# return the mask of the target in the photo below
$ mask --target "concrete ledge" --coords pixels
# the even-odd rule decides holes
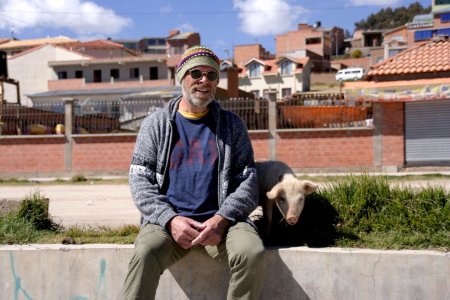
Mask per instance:
[[[440,300],[449,299],[450,283],[450,253],[431,251],[383,251],[355,249],[294,247],[296,248],[268,249],[266,253],[267,268],[261,299],[429,299]],[[121,290],[128,263],[133,251],[133,245],[36,245],[14,246],[0,246],[0,299],[31,299],[36,300],[67,299],[74,300],[103,299],[121,299]],[[157,299],[225,299],[229,276],[226,268],[213,262],[197,253],[193,253],[163,273],[157,293]]]

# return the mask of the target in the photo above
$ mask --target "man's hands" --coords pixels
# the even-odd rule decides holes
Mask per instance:
[[[228,220],[219,215],[215,215],[203,223],[201,223],[189,218],[181,216],[177,216],[170,221],[168,225],[168,229],[174,239],[182,248],[187,249],[197,244],[206,245],[216,245],[220,243],[229,224]]]

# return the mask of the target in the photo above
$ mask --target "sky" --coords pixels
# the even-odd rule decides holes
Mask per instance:
[[[396,8],[418,2],[424,7],[431,5],[431,0],[306,0],[300,1],[284,0],[146,0],[0,0],[0,38],[9,38],[14,37],[21,40],[35,38],[65,36],[83,41],[108,38],[117,39],[140,39],[144,37],[167,37],[171,30],[178,29],[182,32],[199,32],[202,44],[213,49],[219,57],[223,59],[231,57],[234,45],[253,44],[258,43],[271,53],[275,53],[275,36],[296,29],[299,23],[306,23],[312,25],[319,21],[324,28],[339,27],[352,33],[354,29],[354,23],[362,20],[384,8]]]

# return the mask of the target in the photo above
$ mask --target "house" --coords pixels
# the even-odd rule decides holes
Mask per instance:
[[[183,53],[188,49],[193,46],[201,44],[200,39],[199,33],[194,32],[190,32],[182,33],[178,30],[173,30],[169,33],[169,37],[167,39],[167,58],[168,78],[171,85],[177,85],[179,84],[175,78],[175,74],[177,65],[180,60]]]
[[[380,117],[391,118],[388,127],[383,129],[386,133],[380,138],[379,143],[392,143],[389,155],[395,157],[399,166],[434,165],[450,164],[450,39],[446,37],[437,37],[415,47],[405,50],[370,68],[367,74],[368,81],[345,83],[344,90],[347,101],[358,101],[373,102],[375,113]],[[393,144],[392,140],[397,140]]]
[[[8,102],[16,102],[19,96],[23,105],[32,106],[26,95],[36,93],[43,92],[48,90],[48,84],[49,80],[58,80],[58,75],[53,68],[49,66],[49,62],[57,59],[70,60],[79,60],[87,58],[83,55],[53,44],[44,44],[20,52],[8,58],[7,62],[8,66],[8,72],[9,78],[16,80],[20,82],[20,95],[17,95],[17,89],[13,86],[9,85],[5,85],[4,90],[4,99]]]
[[[427,15],[419,15],[415,17],[411,23],[406,24],[408,31],[408,46],[412,46],[416,45],[421,42],[428,40],[436,36],[450,36],[450,2],[447,0],[432,0],[432,12]]]
[[[169,85],[168,75],[166,63],[166,55],[160,55],[142,56],[120,44],[105,40],[97,40],[86,42],[72,42],[61,45],[48,44],[35,47],[12,56],[8,59],[9,77],[19,81],[22,103],[26,105],[32,105],[27,96],[35,94],[40,94],[51,91],[53,95],[59,94],[55,91],[72,91],[83,90],[82,95],[91,90],[108,90],[121,89],[125,92],[131,90],[135,92],[143,88],[163,86]],[[16,98],[15,91],[11,86],[5,93],[5,98],[12,103]],[[65,92],[60,94],[64,96]]]
[[[450,2],[445,0],[432,0],[432,11],[430,14],[420,15],[416,15],[411,22],[393,29],[385,31],[383,34],[384,60],[400,52],[431,39],[436,36],[450,36]]]
[[[408,48],[408,30],[406,24],[401,26],[385,31],[383,37],[384,41],[383,42],[383,50],[384,54],[383,60],[387,59],[391,57]]]
[[[244,69],[239,78],[239,88],[244,91],[252,93],[257,98],[261,97],[268,98],[267,93],[275,91],[277,98],[288,96],[295,93],[309,90],[310,86],[309,77],[310,79],[311,65],[309,57],[299,57],[286,55],[275,59],[269,60],[251,59],[244,65]]]
[[[297,30],[287,32],[276,36],[276,57],[279,57],[283,55],[295,55],[298,51],[302,51],[307,54],[314,53],[321,58],[314,58],[311,67],[313,72],[328,72],[330,69],[330,59],[332,54],[335,55],[343,50],[344,40],[344,34],[342,28],[334,27],[330,29],[320,27],[322,23],[318,22],[313,26],[302,23],[298,24]],[[304,52],[306,50],[309,52]]]
[[[134,39],[123,39],[113,40],[113,42],[120,44],[129,49],[141,54],[166,54],[167,51],[166,46],[166,37],[145,37],[138,40],[138,39],[132,40]]]
[[[10,57],[16,54],[29,49],[39,46],[48,44],[57,45],[63,45],[67,43],[75,42],[78,40],[71,39],[67,37],[61,36],[60,37],[48,38],[31,39],[23,40],[18,40],[14,39],[5,41],[5,38],[0,44],[0,51],[6,52],[7,56]]]
[[[235,45],[233,49],[233,61],[238,67],[242,68],[249,60],[253,59],[266,60],[275,59],[275,55],[266,50],[261,44],[245,44],[243,45]]]

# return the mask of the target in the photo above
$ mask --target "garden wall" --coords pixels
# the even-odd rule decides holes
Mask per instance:
[[[388,251],[353,249],[293,247],[295,248],[269,249],[265,253],[266,267],[260,299],[297,299],[301,300],[342,299],[348,300],[371,299],[427,299],[442,300],[447,299],[450,288],[450,260],[449,253],[433,251]],[[108,300],[121,299],[121,292],[128,265],[133,249],[132,245],[13,245],[0,247],[0,294],[2,299],[59,299]],[[163,273],[157,292],[156,299],[225,299],[229,276],[227,269],[195,251]]]
[[[322,171],[338,170],[345,171],[360,170],[380,170],[393,167],[397,169],[404,165],[404,130],[403,103],[394,103],[380,104],[374,104],[374,128],[355,128],[297,129],[261,131],[251,131],[250,135],[257,160],[276,159],[284,161],[290,165],[293,169]],[[30,176],[90,174],[127,174],[136,138],[136,134],[85,134],[87,135],[0,136],[0,177]]]

